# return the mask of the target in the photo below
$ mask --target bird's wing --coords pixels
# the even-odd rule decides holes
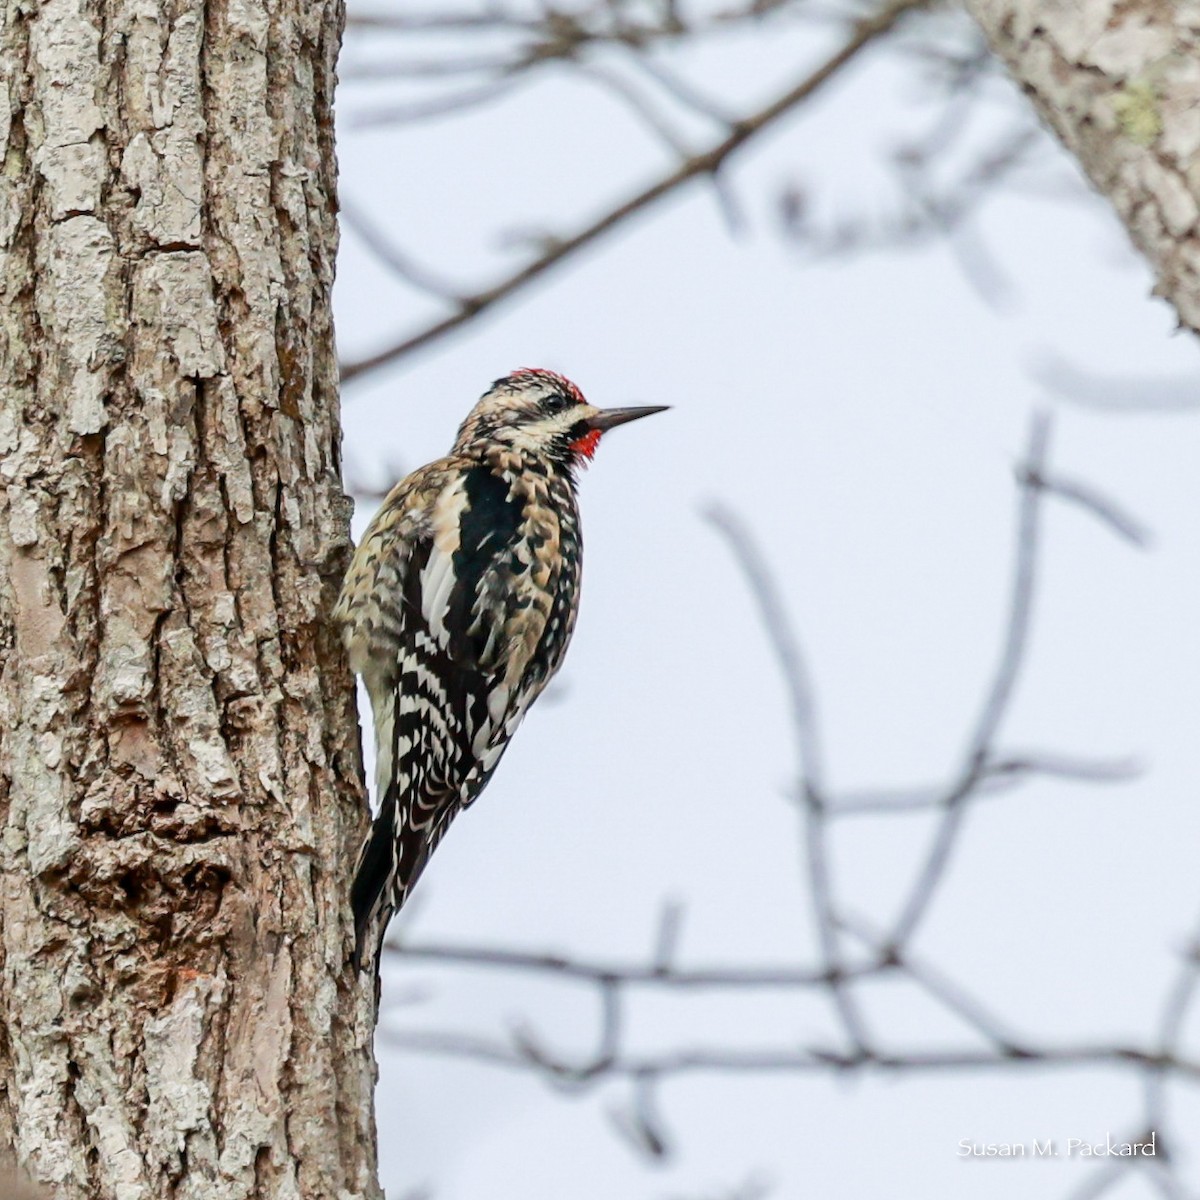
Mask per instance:
[[[536,539],[557,535],[557,527],[515,495],[507,482],[483,466],[453,469],[434,463],[401,484],[372,523],[357,551],[336,613],[344,624],[352,666],[365,677],[375,717],[380,811],[363,851],[352,894],[361,951],[367,929],[381,928],[411,889],[456,812],[478,794],[497,763],[515,723],[540,685],[535,658],[552,604],[554,571],[537,552]],[[534,688],[525,687],[532,669]]]

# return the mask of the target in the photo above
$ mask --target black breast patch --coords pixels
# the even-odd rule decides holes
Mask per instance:
[[[517,541],[524,510],[524,502],[509,497],[509,484],[486,467],[477,467],[467,473],[464,485],[467,501],[461,520],[459,544],[453,555],[454,582],[445,623],[451,635],[450,653],[456,660],[479,663],[484,653],[493,618],[503,620],[503,612],[489,613],[490,606],[485,603],[483,613],[475,614],[476,603],[486,572],[502,565],[501,575],[513,567],[511,551]]]

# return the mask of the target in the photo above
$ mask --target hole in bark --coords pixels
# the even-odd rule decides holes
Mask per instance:
[[[190,888],[198,888],[207,890],[220,891],[231,878],[231,872],[227,867],[211,864],[199,864],[189,869],[183,876],[183,882]]]
[[[231,881],[232,873],[227,867],[211,864],[200,864],[188,870],[182,877],[182,883],[189,896],[188,907],[192,919],[199,917],[210,924],[220,911],[226,885]]]
[[[255,1156],[255,1182],[260,1190],[265,1190],[264,1183],[269,1178],[270,1156],[270,1148],[264,1145],[259,1147]]]
[[[129,872],[119,877],[117,881],[118,885],[131,905],[137,905],[144,899],[145,893],[143,885],[134,872]]]

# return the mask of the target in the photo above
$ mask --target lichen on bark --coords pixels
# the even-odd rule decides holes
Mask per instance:
[[[1173,304],[1182,325],[1200,333],[1200,4],[1197,0],[966,0],[966,5],[1013,76],[1101,194],[1107,198],[1156,273],[1155,292]]]

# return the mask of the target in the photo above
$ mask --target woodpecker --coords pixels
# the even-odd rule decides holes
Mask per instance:
[[[582,546],[576,491],[578,469],[590,461],[604,431],[663,410],[663,406],[599,409],[589,404],[575,384],[548,369],[522,369],[495,381],[463,421],[450,454],[414,471],[391,490],[355,552],[336,607],[352,669],[364,679],[374,715],[378,812],[362,848],[351,892],[356,936],[354,962],[359,969],[375,961],[390,917],[399,910],[455,816],[482,792],[529,707],[560,666],[576,622]]]

